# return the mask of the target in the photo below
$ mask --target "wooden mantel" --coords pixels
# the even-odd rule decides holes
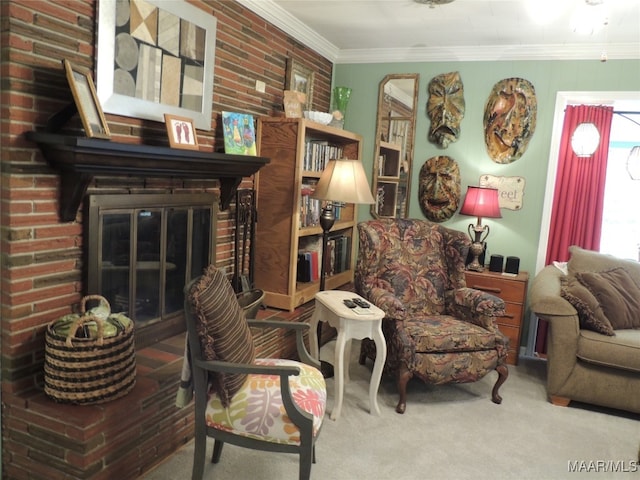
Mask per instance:
[[[168,147],[121,143],[108,140],[31,131],[26,133],[26,138],[38,144],[44,156],[51,166],[60,171],[61,177],[60,206],[60,216],[63,221],[70,221],[74,219],[88,187],[95,175],[115,176],[162,177],[216,179],[220,180],[220,206],[223,210],[228,208],[238,186],[244,177],[249,177],[270,161],[265,157],[237,155],[177,149]]]

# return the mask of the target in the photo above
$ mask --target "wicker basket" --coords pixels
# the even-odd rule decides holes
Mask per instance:
[[[135,385],[136,373],[134,334],[133,322],[129,322],[123,330],[112,336],[104,336],[105,319],[90,313],[85,315],[84,308],[86,300],[97,296],[84,297],[82,304],[83,314],[77,317],[65,336],[55,333],[56,320],[48,325],[45,335],[44,390],[49,397],[61,403],[85,404],[95,404],[107,402],[128,394]],[[87,322],[95,322],[98,330],[95,338],[77,338],[74,333]],[[100,296],[101,303],[107,301]]]

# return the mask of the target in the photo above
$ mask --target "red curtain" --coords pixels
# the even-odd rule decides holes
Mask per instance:
[[[559,157],[545,264],[548,265],[555,261],[565,262],[569,259],[568,246],[576,245],[586,249],[599,251],[600,242],[603,205],[611,123],[613,115],[613,107],[586,105],[566,106],[559,153]],[[600,134],[600,143],[591,157],[577,157],[571,148],[571,137],[577,126],[584,122],[594,123]],[[536,352],[543,355],[546,351],[546,322],[540,320],[536,340]]]

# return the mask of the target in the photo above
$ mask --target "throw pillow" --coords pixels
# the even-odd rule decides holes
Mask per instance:
[[[562,277],[561,292],[561,296],[571,303],[578,313],[580,328],[591,330],[606,335],[611,336],[615,335],[614,329],[609,321],[603,313],[598,301],[592,293],[573,276]]]
[[[581,272],[600,272],[620,267],[624,268],[637,285],[640,285],[640,262],[632,260],[618,258],[611,255],[584,249],[574,245],[569,247],[569,250],[571,258],[568,262],[568,272],[571,276]]]
[[[619,267],[607,271],[597,272],[584,272],[576,274],[576,278],[589,289],[598,302],[604,315],[609,321],[614,329],[625,329],[640,328],[640,288],[624,268]]]
[[[211,264],[205,271],[203,275],[193,286],[189,294],[191,304],[204,359],[251,364],[255,359],[255,350],[252,335],[244,314],[229,281],[223,273]],[[210,376],[211,385],[220,398],[223,405],[227,406],[235,393],[239,390],[246,379],[247,374],[229,374],[217,373]]]

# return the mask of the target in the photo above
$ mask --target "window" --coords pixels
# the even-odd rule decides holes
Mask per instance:
[[[640,113],[622,113],[613,115],[607,168],[600,251],[617,257],[634,259],[640,261],[640,213],[637,208],[640,203],[640,181],[631,179],[627,169],[627,159],[633,145],[640,145]]]

